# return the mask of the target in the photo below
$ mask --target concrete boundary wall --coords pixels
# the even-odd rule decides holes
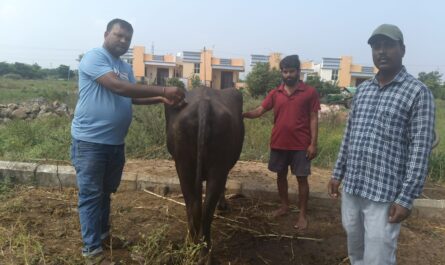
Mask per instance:
[[[38,187],[76,187],[76,175],[73,167],[64,165],[51,165],[35,163],[31,163],[4,161],[0,161],[0,182],[7,181],[18,184],[30,185]],[[134,191],[146,189],[154,190],[167,188],[174,191],[180,191],[179,178],[175,175],[166,177],[147,174],[140,174],[124,172],[119,191]],[[260,186],[253,183],[243,183],[239,181],[229,179],[226,186],[227,192],[249,196],[264,198],[277,198],[276,186]],[[415,200],[412,215],[431,217],[436,216],[445,217],[445,200],[421,199]],[[321,199],[327,203],[332,204],[332,200],[328,196],[326,192],[314,192],[311,192],[311,198]],[[295,191],[291,190],[289,192],[291,196],[296,196]]]

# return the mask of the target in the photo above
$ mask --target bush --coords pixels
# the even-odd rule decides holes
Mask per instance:
[[[3,77],[7,79],[19,80],[24,78],[21,75],[13,73],[7,73],[9,74],[4,74]]]
[[[429,163],[429,175],[433,181],[440,181],[442,182],[445,181],[445,153],[443,152],[433,152],[430,158]]]
[[[257,96],[265,96],[268,92],[276,87],[280,84],[282,79],[280,71],[274,69],[270,69],[269,64],[267,63],[257,63],[253,68],[251,72],[247,75],[246,79],[246,83],[252,96],[256,97]]]
[[[175,77],[167,79],[167,85],[170,86],[174,86],[180,88],[185,89],[185,84],[178,78]]]
[[[337,85],[336,83],[326,82],[327,81],[322,81],[319,76],[308,76],[308,77],[305,83],[315,88],[317,91],[320,97],[322,98],[328,95],[329,94],[339,94],[341,93],[340,89]]]
[[[191,87],[194,88],[200,87],[202,84],[200,79],[198,75],[193,75],[193,77],[191,79]]]

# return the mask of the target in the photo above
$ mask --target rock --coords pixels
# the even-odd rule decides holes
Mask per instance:
[[[26,109],[22,108],[19,108],[12,111],[11,116],[12,119],[24,119],[28,116],[27,115]]]
[[[13,119],[21,119],[32,120],[36,118],[52,117],[63,116],[70,116],[72,112],[65,103],[57,101],[50,103],[44,98],[38,98],[22,103],[18,104],[12,103],[6,105],[4,104],[0,104],[0,123],[5,123],[4,118]]]
[[[46,112],[41,114],[39,113],[40,114],[36,117],[40,118],[53,117],[57,117],[58,115],[54,113],[50,112]]]
[[[18,105],[14,103],[10,103],[12,104],[8,104],[8,109],[13,110],[17,109],[18,107]]]
[[[5,108],[0,108],[0,118],[6,118],[10,116],[11,111],[9,109]]]
[[[40,105],[38,103],[34,103],[31,107],[31,112],[33,113],[37,113],[35,114],[39,113],[40,109]]]

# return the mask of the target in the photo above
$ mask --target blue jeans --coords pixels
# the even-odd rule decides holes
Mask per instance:
[[[396,259],[397,242],[401,227],[400,223],[394,224],[388,222],[389,214],[389,209],[392,203],[388,203],[376,202],[353,195],[347,193],[342,191],[342,204],[341,208],[342,214],[342,223],[347,235],[348,254],[352,265],[396,265]]]
[[[78,190],[78,205],[82,238],[84,246],[81,253],[85,256],[89,256],[102,252],[102,248],[101,241],[109,234],[110,195],[116,191],[120,183],[125,160],[124,145],[110,145],[87,142],[79,140],[73,138],[71,148],[71,159],[76,171]]]

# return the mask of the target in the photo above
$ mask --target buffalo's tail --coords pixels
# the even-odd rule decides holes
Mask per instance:
[[[210,107],[210,97],[205,97],[199,102],[198,111],[198,128],[197,151],[197,170],[195,186],[197,193],[195,194],[200,194],[202,190],[203,172],[204,159],[206,155],[206,147],[205,145],[207,141],[208,137],[208,127]]]

